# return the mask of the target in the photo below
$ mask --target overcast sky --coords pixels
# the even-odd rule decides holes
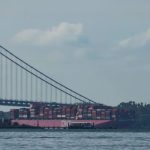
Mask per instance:
[[[110,105],[116,105],[123,101],[128,101],[133,100],[138,102],[142,101],[150,104],[150,0],[66,0],[15,0],[0,0],[0,44],[9,49],[15,54],[42,71],[51,77],[82,94],[98,102]]]

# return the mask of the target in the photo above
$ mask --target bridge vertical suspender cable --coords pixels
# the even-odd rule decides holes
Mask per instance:
[[[38,100],[38,78],[36,78],[35,81],[35,97],[37,103]]]
[[[40,71],[36,69],[21,59],[13,54],[8,50],[2,46],[0,46],[0,47],[6,51],[11,55],[17,59],[25,64],[31,68],[35,71],[49,79],[55,83],[66,89],[75,94],[81,97],[90,102],[95,103],[96,103],[96,102],[78,93],[69,88],[64,85],[49,77]]]
[[[23,98],[23,71],[21,67],[20,69],[20,100],[24,99]]]
[[[5,58],[5,99],[8,99],[8,60],[9,59]],[[6,55],[7,57],[7,53],[6,51]]]
[[[13,62],[12,64],[10,60],[10,99],[13,99]]]
[[[3,57],[4,56],[0,55],[0,98],[3,99]]]
[[[84,102],[86,101],[82,101],[84,100],[78,98],[73,95],[72,95],[69,93],[61,89],[54,85],[49,82],[48,82],[42,78],[38,75],[37,75],[29,70],[28,70],[23,66],[22,66],[18,63],[13,60],[4,54],[0,52],[1,55],[5,57],[5,59],[7,59],[11,61],[12,63],[16,64],[16,98],[17,96],[16,100],[18,97],[18,81],[17,83],[18,79],[17,81],[18,77],[18,68],[21,68],[28,72],[32,75],[38,78],[39,79],[41,80],[39,81],[43,81],[54,87],[56,90],[60,90],[62,92],[66,93],[66,94],[71,96],[72,97],[77,98],[79,101]]]
[[[15,97],[17,101],[18,99],[18,67],[19,66],[15,65],[16,66],[15,71],[15,80],[16,84],[15,82],[16,85],[15,90],[16,92],[15,95],[16,93]]]
[[[50,102],[52,102],[53,98],[53,88],[54,87],[50,86]]]
[[[25,97],[27,101],[28,99],[28,72],[25,72]],[[26,68],[27,70],[27,66],[26,64]]]
[[[71,103],[77,100],[84,103],[88,102],[95,103],[94,101],[76,92],[65,86],[53,79],[44,74],[27,63],[25,62],[21,59],[13,54],[8,50],[1,46],[0,47],[1,51],[0,52],[1,58],[0,56],[1,62],[2,62],[0,66],[1,72],[1,87],[3,86],[3,82],[5,82],[5,99],[9,99],[7,98],[13,99],[13,93],[15,93],[14,95],[14,99],[19,100],[28,100],[28,96],[30,101],[38,101],[38,100],[42,102],[55,100],[55,102],[59,103],[63,103],[63,97],[66,102],[68,98],[69,95],[70,99],[70,103]],[[4,71],[5,77],[5,81],[3,81],[3,59],[4,57],[5,67]],[[1,95],[0,95],[2,98],[2,92],[3,94],[2,87],[0,91]],[[53,93],[54,90],[54,95]]]

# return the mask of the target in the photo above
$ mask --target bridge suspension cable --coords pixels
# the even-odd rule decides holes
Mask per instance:
[[[0,98],[3,99],[11,99],[28,101],[32,101],[39,102],[37,101],[44,102],[51,102],[64,103],[68,103],[68,101],[70,101],[69,103],[75,102],[92,103],[96,103],[96,102],[80,94],[51,78],[35,68],[30,65],[12,53],[7,49],[2,46],[0,46]],[[68,97],[70,97],[70,100],[68,100]]]

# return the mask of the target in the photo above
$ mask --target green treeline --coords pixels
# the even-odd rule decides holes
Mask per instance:
[[[117,107],[118,111],[117,120],[120,121],[126,121],[130,122],[130,127],[139,128],[150,128],[150,104],[137,103],[133,101],[130,101],[126,103],[124,102],[120,103]]]

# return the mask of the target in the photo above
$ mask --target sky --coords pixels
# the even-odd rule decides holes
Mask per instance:
[[[98,102],[114,106],[123,101],[126,102],[132,100],[139,102],[150,103],[150,50],[150,1],[148,0],[94,0],[62,0],[64,1],[56,0],[31,0],[12,0],[0,0],[0,44],[24,60],[51,77],[78,92]]]

